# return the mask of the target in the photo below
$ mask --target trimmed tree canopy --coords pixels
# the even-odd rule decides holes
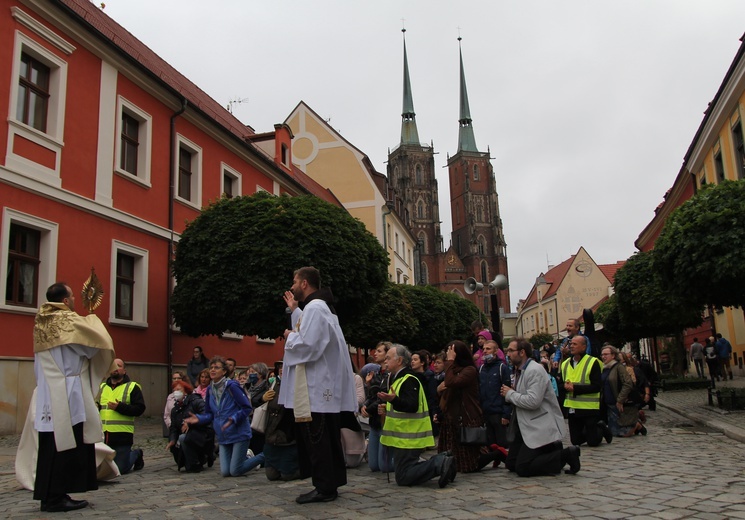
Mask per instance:
[[[372,349],[381,341],[390,341],[398,343],[405,343],[403,338],[415,337],[419,325],[411,306],[406,299],[401,285],[387,282],[385,288],[375,300],[365,310],[358,320],[344,329],[345,339],[355,346],[362,348]]]
[[[629,258],[623,266],[616,272],[614,285],[617,306],[606,310],[619,313],[606,324],[614,335],[630,340],[667,334],[676,334],[686,328],[698,326],[701,322],[701,306],[678,297],[663,280],[653,265],[653,252],[638,252]],[[617,326],[617,330],[611,329]]]
[[[704,186],[701,191],[670,214],[654,248],[655,266],[677,294],[701,306],[708,304],[719,306],[745,306],[745,180],[735,181],[724,181],[715,186]]]
[[[264,193],[219,200],[188,225],[179,242],[173,267],[177,284],[172,299],[172,308],[176,323],[183,332],[192,336],[221,334],[227,331],[245,335],[257,335],[261,337],[278,337],[288,325],[282,294],[291,287],[294,269],[304,266],[314,266],[320,270],[323,287],[331,288],[336,299],[336,309],[343,326],[357,318],[377,297],[387,281],[387,256],[379,243],[360,221],[353,218],[343,209],[327,203],[313,196],[277,197]]]

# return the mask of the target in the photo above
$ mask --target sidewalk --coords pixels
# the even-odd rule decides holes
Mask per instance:
[[[745,443],[745,410],[733,411],[723,410],[717,407],[716,397],[714,397],[714,406],[708,405],[708,390],[704,389],[668,391],[660,391],[657,400],[658,405],[677,413],[696,423],[707,426],[722,433],[732,439]],[[720,390],[724,394],[729,388],[745,388],[745,378],[736,376],[733,380],[718,382],[716,390]]]

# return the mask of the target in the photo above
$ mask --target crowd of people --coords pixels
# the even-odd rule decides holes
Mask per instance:
[[[381,340],[357,374],[334,310],[331,291],[321,287],[320,272],[307,266],[294,273],[291,289],[283,295],[291,314],[292,327],[285,331],[284,359],[271,368],[259,361],[236,373],[236,360],[218,355],[208,358],[198,345],[183,371],[173,371],[163,414],[168,440],[165,446],[173,455],[177,471],[199,472],[219,461],[220,475],[233,478],[262,466],[268,480],[312,479],[313,489],[295,498],[298,503],[325,502],[338,498],[338,488],[346,484],[346,468],[359,466],[366,457],[370,472],[393,472],[398,486],[413,486],[437,477],[440,488],[451,484],[457,475],[502,466],[522,477],[580,471],[580,446],[596,447],[617,437],[646,435],[644,408],[653,404],[652,384],[635,358],[606,343],[595,358],[589,339],[581,333],[578,319],[567,322],[567,337],[536,350],[527,340],[514,338],[503,347],[500,336],[474,321],[472,344],[453,339],[439,354],[424,350],[411,351],[403,345]],[[100,426],[101,439],[113,449],[120,475],[144,468],[143,450],[132,449],[135,420],[145,409],[141,386],[127,376],[125,362],[114,358],[110,339],[96,316],[78,320],[81,332],[71,337],[48,338],[44,320],[76,317],[72,292],[65,284],[54,284],[37,319],[38,396],[36,429],[39,433],[39,452],[53,464],[37,472],[35,495],[44,511],[67,511],[87,506],[87,502],[74,500],[66,493],[95,489],[95,481],[87,477],[68,486],[55,480],[81,459],[88,468],[91,459],[88,446],[100,436],[88,433]],[[72,396],[66,407],[51,391],[59,368],[79,374],[90,364],[88,387],[102,370],[109,376],[99,387]],[[43,421],[69,423],[69,412],[90,406],[88,399],[99,393],[97,420],[87,416],[68,433]],[[78,450],[75,462],[54,446],[57,437]],[[568,425],[570,446],[562,445]],[[423,459],[425,450],[436,450],[436,454]],[[708,358],[711,344],[700,350]]]

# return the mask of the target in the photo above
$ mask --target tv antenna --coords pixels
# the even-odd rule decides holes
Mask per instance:
[[[236,104],[240,104],[249,102],[249,98],[240,98],[236,97],[236,98],[229,100],[228,104],[227,105],[227,109],[232,115],[233,111],[233,106]]]

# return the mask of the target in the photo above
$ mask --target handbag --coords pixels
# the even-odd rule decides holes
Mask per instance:
[[[268,402],[266,402],[254,410],[253,415],[251,422],[251,427],[252,431],[263,434],[265,432],[268,416]],[[274,383],[273,383],[269,390],[274,390]]]
[[[267,419],[267,411],[268,403],[264,403],[259,407],[254,410],[253,416],[251,422],[251,427],[252,431],[260,433],[264,433],[265,431]]]
[[[483,446],[488,444],[487,430],[485,425],[475,426],[462,426],[462,417],[459,417],[461,425],[459,428],[458,438],[460,445],[469,446]],[[466,414],[469,422],[471,422],[470,417]]]
[[[467,446],[481,446],[489,444],[488,443],[486,426],[460,426],[459,433],[459,444]]]

